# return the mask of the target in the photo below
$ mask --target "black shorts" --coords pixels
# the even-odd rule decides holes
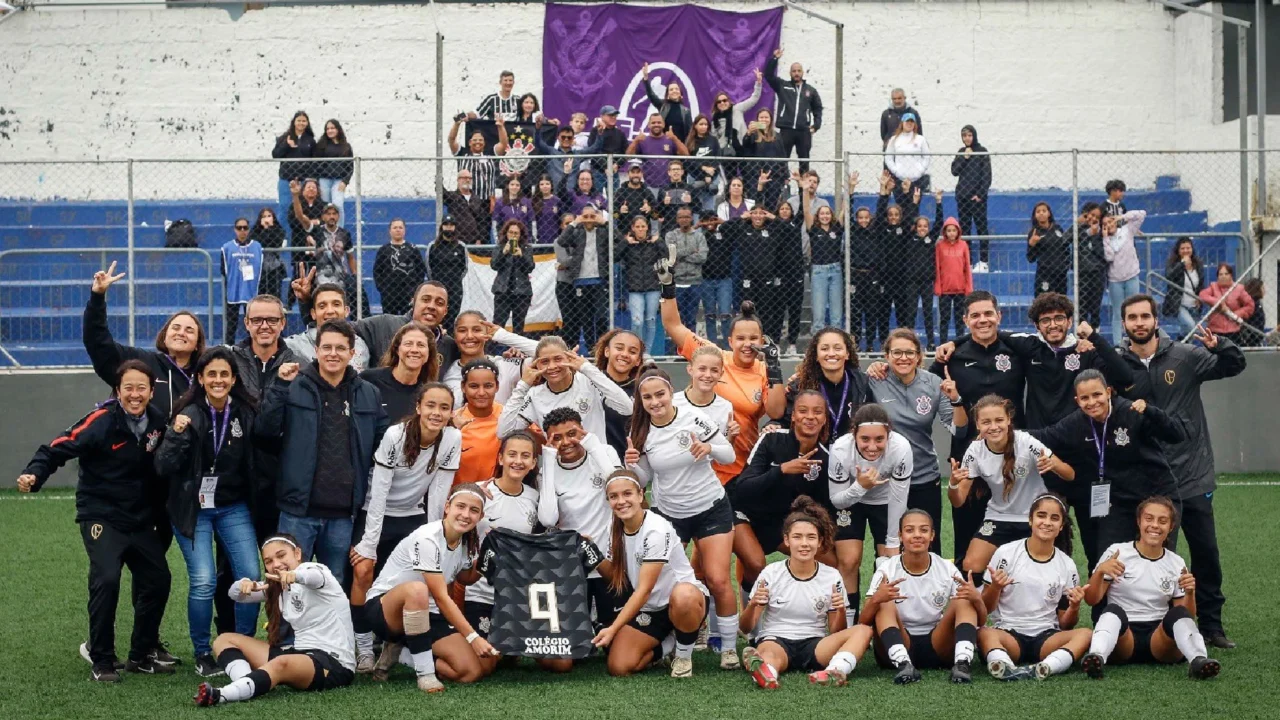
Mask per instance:
[[[1133,652],[1127,662],[1132,663],[1161,663],[1153,655],[1151,651],[1151,639],[1156,630],[1162,625],[1163,620],[1156,620],[1152,621],[1138,622],[1129,621],[1129,629],[1132,633],[1133,639]]]
[[[758,648],[763,642],[771,642],[781,646],[787,657],[787,664],[789,669],[811,672],[822,670],[826,667],[825,663],[820,663],[816,657],[816,649],[818,645],[824,638],[818,637],[797,640],[765,635],[757,638],[751,642],[751,646]]]
[[[888,505],[870,505],[862,503],[857,503],[847,509],[837,510],[834,518],[836,525],[836,541],[855,540],[863,541],[869,524],[874,544],[885,545],[887,536],[888,514]]]
[[[683,543],[708,537],[732,532],[736,520],[727,493],[705,510],[687,518],[674,518],[666,515],[654,508],[656,512],[670,522]]]
[[[1006,630],[1019,644],[1019,656],[1017,660],[1017,664],[1025,665],[1037,663],[1041,660],[1041,651],[1045,642],[1059,631],[1050,629],[1035,635],[1027,635],[1011,630]]]
[[[609,579],[604,577],[588,577],[587,582],[588,594],[593,602],[595,609],[594,625],[598,628],[611,625],[623,608],[630,597],[630,589],[625,587],[622,593],[617,593],[612,589]]]
[[[771,518],[764,521],[756,520],[749,517],[744,513],[734,510],[735,526],[745,525],[749,527],[755,536],[760,546],[766,555],[773,553],[782,543],[782,519],[775,521]]]
[[[269,660],[274,659],[282,655],[305,655],[311,659],[314,667],[314,674],[312,682],[305,690],[310,691],[320,691],[349,686],[354,681],[354,672],[341,664],[337,658],[327,652],[317,649],[306,649],[293,647],[281,648],[272,646],[269,650]]]
[[[982,540],[998,547],[1010,542],[1027,539],[1031,536],[1029,523],[1024,521],[1016,522],[993,520],[984,520],[972,538]]]
[[[392,634],[388,627],[384,615],[380,596],[367,599],[363,607],[366,621],[376,636],[384,640],[403,642],[404,634]],[[434,645],[438,641],[457,632],[441,614],[432,612],[429,616],[430,627],[427,634],[430,642]]]
[[[379,541],[375,550],[377,557],[374,570],[375,575],[381,571],[387,559],[398,544],[402,540],[426,522],[426,514],[404,517],[396,517],[384,515]],[[367,512],[362,510],[358,513],[353,530],[353,545],[360,542],[363,537],[367,520]]]
[[[931,633],[918,635],[908,634],[910,644],[908,650],[912,664],[921,669],[949,669],[952,665],[944,661],[937,653],[933,645]]]
[[[669,616],[669,607],[664,607],[654,611],[641,611],[627,625],[644,633],[655,639],[659,644],[670,634],[676,630]],[[704,621],[710,606],[710,599],[708,596],[704,605]]]
[[[490,630],[492,613],[494,608],[493,604],[467,600],[464,604],[464,615],[471,626],[481,637],[487,638]]]

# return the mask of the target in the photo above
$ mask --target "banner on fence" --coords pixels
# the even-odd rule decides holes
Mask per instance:
[[[530,277],[532,283],[533,295],[530,307],[526,316],[524,328],[526,332],[541,332],[554,331],[559,327],[561,316],[555,294],[556,264],[554,253],[538,253],[534,255],[535,268]],[[463,300],[461,308],[465,310],[480,310],[488,319],[493,317],[493,294],[491,289],[497,273],[490,267],[491,258],[470,252],[467,271],[463,281]],[[509,322],[506,327],[511,330]]]
[[[550,117],[567,118],[577,110],[594,117],[605,104],[619,108],[618,125],[629,137],[643,131],[647,115],[656,111],[646,96],[641,66],[649,63],[651,85],[659,98],[665,97],[668,83],[679,84],[693,118],[700,114],[712,115],[714,92],[725,91],[735,103],[749,98],[754,89],[753,69],[764,69],[765,63],[779,45],[783,8],[741,14],[689,5],[673,7],[644,7],[616,4],[589,6],[550,3],[546,6],[543,57],[544,110]],[[766,82],[758,106],[773,108],[774,96]]]

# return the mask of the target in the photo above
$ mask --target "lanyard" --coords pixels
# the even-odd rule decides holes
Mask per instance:
[[[842,418],[847,406],[846,404],[850,384],[848,371],[846,369],[841,384],[841,399],[834,412],[832,410],[831,398],[827,393],[825,383],[820,382],[820,386],[828,405],[828,413],[831,417],[833,421],[832,432],[837,432]]]
[[[170,365],[178,371],[187,381],[188,385],[190,385],[193,376],[179,366],[173,358],[166,353],[163,358],[168,361]]]
[[[1098,456],[1098,478],[1099,482],[1104,482],[1105,452],[1105,442],[1110,412],[1102,425],[1102,431],[1101,436],[1098,435],[1096,423],[1090,418],[1091,431],[1093,435],[1093,440]]]
[[[231,417],[231,412],[230,408],[231,400],[228,396],[226,408],[220,413],[210,406],[210,412],[212,427],[214,452],[210,465],[212,471],[216,464],[216,460],[222,449],[226,440]],[[221,426],[219,425],[218,416],[222,416]]]

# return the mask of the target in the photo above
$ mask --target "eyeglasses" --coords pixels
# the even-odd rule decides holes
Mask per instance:
[[[1042,316],[1037,320],[1038,324],[1066,324],[1070,322],[1070,317],[1063,315],[1055,315],[1051,316]]]
[[[918,354],[914,349],[907,350],[903,350],[893,350],[888,353],[891,358],[898,359],[916,358]]]
[[[265,325],[269,327],[274,327],[278,325],[283,321],[283,317],[249,317],[247,320],[248,324],[253,327],[259,327]]]
[[[234,229],[240,231],[246,231],[250,228],[249,227],[248,225],[236,225]]]
[[[716,101],[717,104],[727,104],[731,101],[727,98],[721,98]]]
[[[330,345],[326,344],[318,347],[319,354],[326,355],[339,354],[349,352],[350,350],[349,346],[345,345]]]

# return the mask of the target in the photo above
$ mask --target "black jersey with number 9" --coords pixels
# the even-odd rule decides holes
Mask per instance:
[[[478,569],[494,587],[494,603],[488,640],[501,654],[534,657],[583,659],[591,652],[594,635],[586,577],[604,558],[596,545],[576,532],[556,530],[538,536],[495,527],[482,544]]]

